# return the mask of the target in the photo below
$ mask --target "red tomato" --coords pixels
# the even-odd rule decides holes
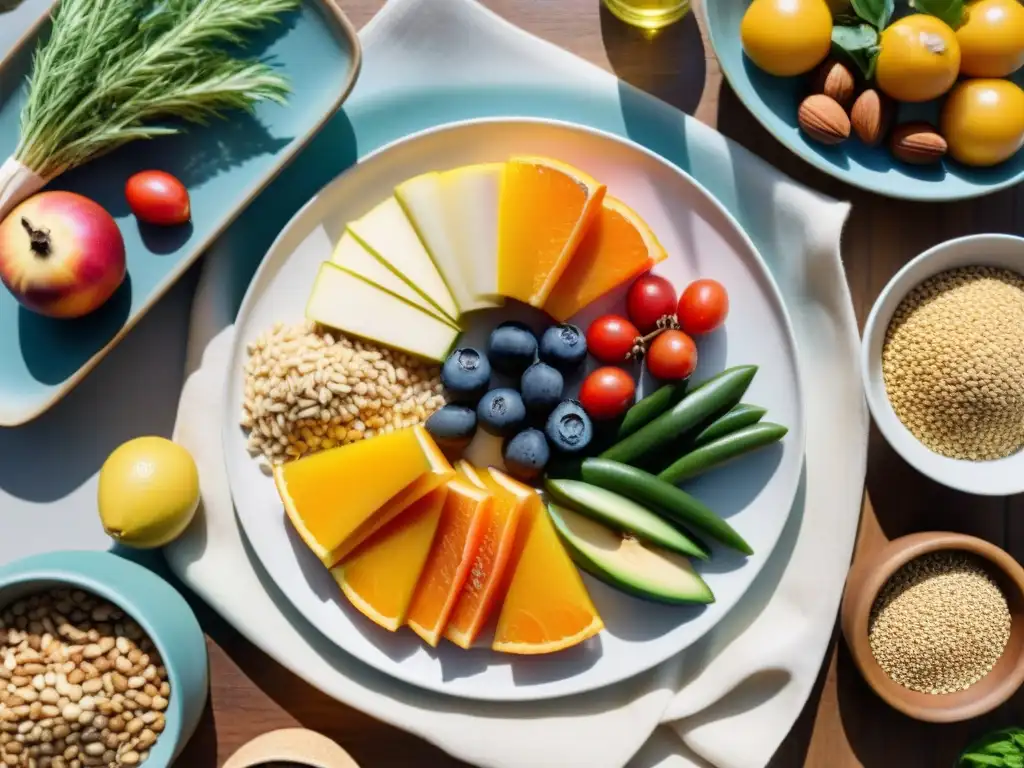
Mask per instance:
[[[619,367],[603,367],[595,370],[586,377],[579,392],[579,400],[587,414],[595,420],[612,419],[624,413],[634,401],[636,387],[633,377]]]
[[[700,279],[690,284],[685,290],[680,298],[676,313],[681,328],[688,334],[697,335],[708,333],[715,330],[723,324],[729,311],[729,299],[725,288],[717,281],[710,279]]]
[[[636,279],[630,288],[627,297],[627,313],[630,319],[642,333],[646,334],[654,330],[659,319],[674,312],[676,307],[676,293],[671,283],[665,278],[647,273]]]
[[[589,327],[587,331],[587,349],[595,358],[604,363],[617,364],[625,362],[634,342],[640,335],[638,330],[628,319],[615,315],[604,315],[595,320]]]
[[[646,357],[648,371],[655,377],[662,380],[681,380],[691,376],[697,365],[697,349],[695,343],[687,334],[677,330],[666,330],[657,336],[651,344]]]
[[[151,170],[137,173],[128,180],[126,187],[126,195],[129,206],[136,217],[143,222],[156,225],[177,225],[186,223],[190,218],[190,201],[187,189],[179,180],[170,174],[162,171]]]

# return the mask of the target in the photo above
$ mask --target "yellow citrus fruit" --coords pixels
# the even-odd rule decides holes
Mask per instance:
[[[182,447],[161,437],[141,437],[124,443],[107,458],[99,474],[98,504],[100,517],[106,532],[119,543],[138,548],[160,547],[178,537],[191,522],[199,501],[199,484],[197,467],[191,455]]]
[[[950,155],[961,163],[973,166],[991,166],[1007,160],[1024,146],[1024,90],[1011,81],[1000,79],[980,79],[963,81],[949,94],[942,112],[941,131],[947,141]]]
[[[875,78],[880,89],[894,100],[906,102],[922,102],[936,99],[948,91],[956,81],[960,68],[961,54],[955,31],[933,15],[913,14],[893,23],[882,32]]]
[[[961,74],[977,77],[1006,77],[1024,66],[1024,7],[1019,0],[978,0],[967,5],[966,20],[955,32],[961,51]]]
[[[775,76],[792,76],[806,73],[821,63],[829,53],[831,45],[832,17],[829,5],[823,0],[754,0],[747,10],[741,22],[741,40],[745,53],[761,69]]]

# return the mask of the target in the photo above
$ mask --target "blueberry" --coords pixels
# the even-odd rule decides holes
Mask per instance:
[[[451,398],[457,401],[475,404],[486,391],[490,381],[491,367],[487,357],[475,348],[459,348],[451,353],[442,367],[441,380]]]
[[[477,418],[475,410],[461,405],[447,404],[428,418],[425,424],[427,430],[440,447],[459,450],[467,446],[474,436],[477,424]]]
[[[593,427],[590,419],[580,403],[575,400],[564,400],[553,410],[546,423],[545,432],[552,445],[560,452],[572,454],[582,452],[590,443],[593,436]]]
[[[520,432],[506,442],[503,448],[503,456],[507,470],[510,474],[518,479],[526,481],[535,480],[543,471],[550,457],[550,448],[544,435],[540,430],[531,428]]]
[[[534,361],[538,346],[537,340],[531,329],[523,323],[512,321],[499,324],[491,333],[488,344],[488,357],[493,368],[501,373],[511,376],[519,376]]]
[[[539,343],[539,355],[541,360],[564,372],[578,367],[585,359],[587,352],[587,346],[585,336],[580,328],[571,324],[564,323],[549,327],[544,333]]]
[[[515,434],[522,426],[526,417],[525,405],[519,392],[510,388],[497,388],[486,393],[480,400],[477,406],[477,415],[480,425],[484,430],[493,435],[504,436]]]
[[[536,417],[546,417],[563,397],[564,381],[562,374],[556,369],[546,363],[536,362],[526,369],[521,378],[520,390],[527,410],[530,415]]]

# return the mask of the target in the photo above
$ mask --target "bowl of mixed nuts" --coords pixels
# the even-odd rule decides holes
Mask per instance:
[[[168,767],[193,733],[205,704],[208,688],[208,664],[204,634],[186,601],[173,587],[146,568],[107,552],[65,551],[30,557],[0,568],[0,765],[72,768],[146,765],[150,768]]]
[[[909,464],[938,483],[970,494],[1003,496],[1024,493],[1024,237],[985,233],[952,240],[930,249],[905,265],[881,292],[865,324],[861,352],[862,377],[872,418],[887,441]]]
[[[853,566],[849,574],[841,612],[842,630],[855,664],[869,685],[886,703],[909,716],[926,722],[949,723],[981,716],[1007,701],[1024,684],[1024,569],[1010,554],[983,540],[956,533],[924,532],[897,538]]]

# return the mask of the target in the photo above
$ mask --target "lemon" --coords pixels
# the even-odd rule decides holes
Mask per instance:
[[[978,0],[967,5],[966,21],[955,31],[962,53],[961,74],[979,77],[1007,77],[1024,66],[1024,6],[1017,0]]]
[[[933,100],[944,94],[954,85],[960,69],[961,57],[960,47],[953,29],[936,17],[923,14],[913,14],[895,22],[885,29],[881,36],[875,76],[879,89],[895,100],[905,102],[921,102]]]
[[[1011,81],[1000,79],[980,79],[961,82],[949,95],[942,110],[941,130],[948,143],[950,155],[959,162],[973,166],[991,166],[1009,159],[1024,146],[1024,90]]]
[[[98,506],[100,517],[106,532],[119,543],[138,548],[160,547],[178,537],[189,524],[197,508],[199,500],[198,472],[194,460],[184,448],[164,438],[150,436],[129,440],[111,453],[101,469],[99,477]]]
[[[824,0],[755,0],[747,9],[741,23],[741,41],[746,55],[761,69],[775,76],[794,76],[809,72],[826,58],[831,48],[832,16],[829,6]]]

